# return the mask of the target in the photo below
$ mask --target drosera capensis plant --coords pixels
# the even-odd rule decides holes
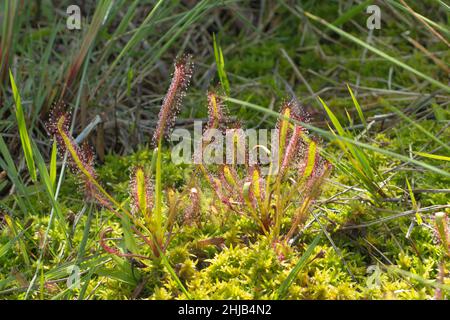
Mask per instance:
[[[56,140],[60,155],[68,154],[68,164],[81,183],[87,199],[95,201],[116,215],[122,221],[124,232],[129,228],[134,234],[127,237],[131,244],[125,251],[107,244],[106,235],[114,230],[109,227],[101,231],[99,243],[106,252],[122,257],[139,259],[145,264],[145,260],[160,259],[188,298],[189,295],[171,267],[164,253],[170,241],[171,233],[179,204],[179,196],[171,189],[167,190],[167,217],[163,212],[163,198],[161,178],[161,171],[162,153],[161,148],[163,138],[170,130],[174,123],[174,118],[180,107],[192,73],[191,56],[184,56],[175,61],[172,81],[161,107],[158,124],[153,140],[157,146],[154,150],[151,168],[155,167],[155,187],[151,181],[151,177],[142,166],[137,166],[131,169],[131,179],[129,187],[130,197],[130,210],[107,192],[98,180],[94,165],[94,157],[90,147],[85,143],[79,146],[69,132],[70,114],[64,110],[66,106],[60,102],[53,108],[47,126],[47,130]],[[140,253],[139,247],[134,240],[135,235],[151,248],[151,256],[146,256]]]
[[[233,150],[227,150],[235,155],[231,163],[217,165],[199,164],[199,169],[204,175],[205,179],[217,197],[230,212],[248,217],[256,223],[261,233],[271,238],[274,244],[280,242],[288,243],[296,232],[309,217],[309,212],[314,201],[320,193],[323,184],[331,169],[331,164],[320,155],[318,143],[315,139],[308,136],[308,131],[300,125],[291,121],[293,119],[300,121],[307,121],[308,116],[303,112],[295,101],[285,102],[281,109],[282,118],[279,119],[275,132],[276,137],[275,144],[271,146],[272,151],[259,145],[259,152],[274,153],[268,169],[268,174],[264,172],[261,164],[251,164],[246,154],[245,164],[242,168],[237,165],[237,159],[240,145],[245,145],[241,124],[234,123],[227,118],[228,113],[224,103],[216,93],[211,91],[208,95],[208,129],[231,130],[233,142]],[[289,212],[293,212],[290,218],[291,222],[284,226],[284,220],[288,217]],[[211,142],[207,137],[202,141],[203,145],[207,145]]]
[[[308,117],[294,100],[283,104],[281,112],[283,117],[278,121],[276,130],[277,136],[275,163],[269,164],[269,174],[263,174],[261,166],[257,164],[248,165],[248,160],[241,170],[236,163],[221,165],[217,168],[202,164],[198,166],[215,194],[229,211],[252,218],[262,234],[272,239],[274,245],[278,243],[288,243],[300,226],[308,219],[312,204],[320,193],[323,184],[331,169],[331,164],[320,155],[318,143],[314,138],[310,138],[306,129],[290,120],[307,121]],[[93,154],[87,144],[77,145],[69,132],[70,116],[61,110],[64,106],[58,105],[52,112],[48,126],[49,133],[55,136],[61,156],[66,152],[70,155],[68,164],[78,175],[88,198],[97,202],[112,212],[151,248],[152,258],[159,258],[167,248],[180,204],[180,197],[173,190],[167,189],[167,215],[163,216],[163,198],[161,177],[162,149],[163,138],[168,135],[178,113],[192,74],[191,56],[183,56],[175,61],[172,81],[162,104],[159,114],[159,120],[153,136],[153,143],[156,147],[154,153],[155,185],[152,184],[151,176],[153,169],[148,172],[141,166],[132,168],[130,187],[130,211],[105,190],[98,181],[94,166]],[[223,134],[228,130],[232,131],[233,149],[241,142],[242,125],[237,121],[230,121],[225,105],[216,93],[212,91],[207,94],[208,104],[208,129],[220,129]],[[100,245],[109,253],[124,257],[132,257],[145,260],[135,243],[128,237],[132,244],[126,249],[130,252],[124,252],[107,244],[106,235],[114,230],[108,227],[100,233]],[[198,187],[191,187],[188,197],[191,203],[184,211],[184,219],[187,224],[191,224],[200,211],[200,195]],[[206,147],[209,143],[203,138],[201,146]],[[292,221],[285,225],[288,217]]]

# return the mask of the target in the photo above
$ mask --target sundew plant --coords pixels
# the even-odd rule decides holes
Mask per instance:
[[[450,179],[449,78],[450,45],[449,6],[442,1],[249,1],[140,1],[110,0],[86,2],[4,0],[0,7],[0,299],[107,300],[197,300],[234,299],[251,300],[356,299],[447,300],[450,296]]]

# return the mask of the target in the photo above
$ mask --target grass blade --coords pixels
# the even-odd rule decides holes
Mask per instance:
[[[365,128],[367,128],[367,123],[364,116],[361,108],[352,90],[348,84],[347,85],[348,91],[349,91],[353,102],[357,111],[359,117],[364,125]]]
[[[230,93],[230,87],[227,75],[225,69],[225,64],[222,49],[218,43],[214,33],[213,36],[213,43],[215,59],[220,82],[223,88],[227,95],[231,94]]]
[[[308,247],[304,254],[301,257],[295,266],[281,285],[278,290],[277,295],[277,299],[284,299],[290,286],[291,286],[295,278],[302,269],[305,266],[308,259],[310,257],[321,238],[321,234],[319,234]]]
[[[0,136],[0,155],[1,153],[0,161],[0,165],[6,172],[9,178],[20,193],[18,197],[16,197],[19,206],[21,210],[25,213],[32,210],[32,206],[28,197],[28,194],[25,185],[24,185],[15,165],[7,146],[1,135]]]
[[[37,165],[39,170],[39,174],[41,181],[44,186],[53,208],[55,211],[59,220],[59,224],[64,235],[67,240],[68,238],[68,234],[66,226],[66,222],[63,215],[59,202],[55,199],[54,186],[52,182],[46,166],[45,162],[40,153],[34,142],[33,147]]]
[[[417,224],[420,225],[423,223],[422,219],[420,215],[417,210],[418,210],[418,206],[415,197],[408,179],[406,179],[406,183],[408,188],[409,194],[412,204],[413,209],[417,212],[415,213]]]
[[[35,164],[33,158],[33,154],[31,146],[30,140],[26,126],[26,123],[24,114],[19,93],[11,71],[10,69],[9,73],[14,99],[16,107],[16,116],[22,148],[24,152],[26,162],[31,178],[35,182],[37,177],[36,172]]]

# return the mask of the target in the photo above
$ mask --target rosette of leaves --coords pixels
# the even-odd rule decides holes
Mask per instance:
[[[278,142],[277,146],[272,146],[272,152],[276,152],[277,157],[272,158],[268,174],[263,174],[261,164],[249,164],[247,156],[245,165],[239,166],[235,163],[218,165],[200,164],[199,168],[206,178],[209,185],[216,195],[228,210],[240,215],[248,216],[258,225],[260,232],[272,238],[274,242],[283,241],[288,241],[307,219],[313,203],[320,193],[324,181],[331,169],[331,164],[321,156],[319,144],[315,139],[308,136],[308,131],[300,124],[308,121],[307,117],[301,110],[296,102],[292,101],[282,104],[281,115],[276,127]],[[218,95],[213,92],[208,93],[209,115],[208,128],[225,130],[230,128],[233,132],[243,132],[235,124],[230,127],[226,114],[225,105]],[[237,144],[246,142],[237,133],[235,138]],[[288,217],[290,221],[286,226],[284,222]],[[203,146],[207,145],[210,141],[203,141]]]

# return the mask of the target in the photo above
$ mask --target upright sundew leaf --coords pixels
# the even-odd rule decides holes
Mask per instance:
[[[136,194],[137,198],[140,209],[144,212],[148,209],[150,204],[149,201],[149,196],[147,180],[145,175],[142,169],[138,169],[136,175]]]
[[[188,55],[182,57],[175,62],[174,67],[175,68],[170,86],[164,99],[160,110],[158,124],[153,137],[153,141],[155,145],[158,145],[159,140],[162,139],[163,135],[168,133],[175,123],[175,118],[178,113],[192,74],[193,69],[193,65],[191,61],[191,57]]]
[[[227,136],[227,140],[230,133],[231,135],[231,145],[232,149],[229,151],[233,157],[231,160],[233,165],[241,163],[241,161],[248,164],[248,159],[246,156],[245,141],[246,137],[242,129],[239,124],[234,124],[238,127],[228,129]],[[228,160],[228,154],[227,157]]]
[[[151,211],[153,207],[152,196],[152,192],[149,180],[142,167],[138,166],[132,170],[131,187],[131,197],[133,212],[134,213],[140,212],[142,214],[148,219],[150,216]]]
[[[198,167],[203,174],[206,180],[209,184],[212,189],[221,202],[225,204],[230,207],[230,203],[229,200],[223,193],[224,188],[221,180],[217,178],[209,172],[208,172],[204,166],[204,165],[200,164]]]
[[[279,151],[279,167],[280,167],[282,163],[282,159],[286,142],[288,129],[289,125],[289,120],[291,112],[291,108],[286,107],[282,114],[283,115],[283,119],[281,120],[281,124],[279,129],[280,131],[279,144],[279,148],[278,153]]]
[[[96,179],[96,174],[93,163],[93,154],[91,149],[87,148],[87,145],[78,146],[68,130],[69,119],[67,114],[61,114],[57,121],[47,124],[47,128],[56,138],[59,147],[65,152],[67,152],[70,159],[68,163],[76,173],[78,173],[84,184],[87,195],[98,201],[101,205],[106,207],[118,217],[122,219],[123,215],[116,210],[117,209],[126,215],[132,222],[131,227],[136,234],[147,243],[152,245],[152,242],[147,239],[135,226],[139,226],[143,231],[150,232],[144,224],[139,219],[135,219],[133,215],[118,201],[107,192]]]
[[[210,90],[207,95],[208,105],[208,121],[207,128],[210,129],[220,129],[218,128],[224,129],[221,127],[225,124],[226,118],[226,111],[222,100],[218,97],[216,93]]]
[[[243,184],[242,191],[243,198],[246,202],[248,205],[248,207],[249,209],[253,207],[252,205],[251,196],[251,183],[252,182],[248,181]],[[256,215],[255,215],[256,217],[258,216]]]
[[[69,134],[67,125],[68,121],[67,115],[61,115],[56,124],[57,135],[56,135],[58,143],[61,144],[61,150],[67,151],[70,157],[69,164],[72,170],[77,173],[80,173],[80,177],[84,184],[86,195],[97,200],[103,205],[108,207],[111,203],[120,208],[127,216],[132,216],[129,212],[123,209],[122,205],[109,195],[97,181],[96,178],[96,173],[94,167],[92,150],[85,144],[81,147],[76,144],[72,136]]]
[[[237,182],[234,176],[229,167],[229,166],[225,165],[223,168],[223,171],[224,177],[226,181],[231,187],[235,188],[239,187],[237,185]]]
[[[9,70],[9,73],[12,90],[16,107],[16,116],[22,148],[24,152],[26,163],[31,177],[34,182],[37,180],[36,169],[34,161],[33,156],[29,135],[26,127],[26,123],[24,114],[23,109],[21,103],[21,99],[13,76],[11,70]]]
[[[283,174],[286,170],[295,155],[299,145],[300,139],[303,129],[302,127],[298,125],[294,125],[293,133],[292,134],[285,152],[283,160],[281,167],[281,174]]]
[[[212,93],[208,93],[208,97],[209,117],[209,123],[208,127],[211,128],[217,128],[219,124],[220,116],[217,102],[216,95]]]
[[[313,172],[316,162],[316,157],[317,147],[316,142],[315,142],[311,140],[311,141],[308,146],[308,152],[307,150],[306,160],[304,164],[303,176],[304,178],[308,178]]]
[[[60,114],[55,126],[57,131],[53,132],[60,147],[60,153],[63,155],[66,150],[69,152],[70,157],[68,162],[71,168],[75,172],[82,172],[87,179],[86,182],[91,184],[93,180],[95,182],[96,174],[94,167],[93,155],[92,151],[86,143],[80,146],[78,145],[70,134],[68,129],[70,121],[68,114]],[[48,130],[53,130],[52,125],[48,125]]]
[[[57,165],[57,144],[55,139],[52,146],[51,158],[50,163],[50,180],[53,187],[53,189],[56,185]]]

